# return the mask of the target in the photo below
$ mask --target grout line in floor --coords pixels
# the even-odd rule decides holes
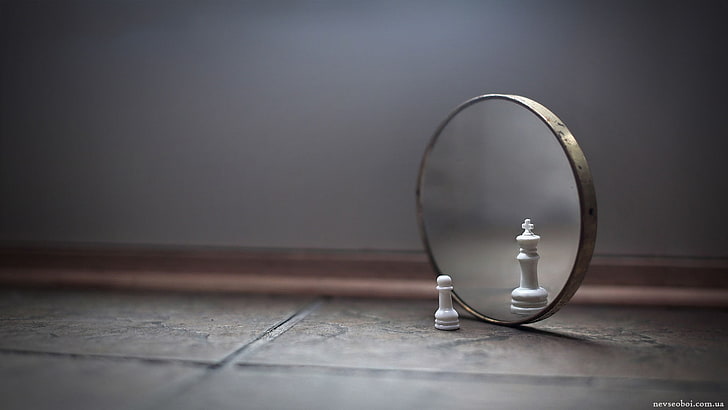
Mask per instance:
[[[209,365],[205,373],[181,385],[173,386],[157,393],[156,398],[152,399],[142,408],[151,410],[163,407],[162,404],[171,398],[179,396],[189,391],[201,383],[221,370],[230,367],[236,360],[270,342],[290,329],[320,307],[324,303],[331,298],[325,297],[318,297],[295,312],[295,313],[275,324],[262,333],[252,341],[244,344],[232,352],[216,363]]]
[[[309,303],[290,316],[276,323],[258,336],[252,341],[245,344],[223,358],[219,360],[195,360],[166,357],[155,357],[113,354],[65,352],[11,348],[0,347],[0,354],[9,354],[62,357],[78,359],[122,361],[134,361],[158,364],[179,364],[200,367],[207,367],[213,369],[228,365],[240,355],[273,340],[294,326],[321,305],[326,298],[320,297]]]
[[[367,376],[430,380],[453,380],[465,382],[481,382],[511,384],[550,385],[563,386],[567,385],[597,388],[651,389],[666,390],[685,389],[695,391],[727,391],[728,383],[716,381],[663,379],[630,377],[608,376],[550,375],[489,373],[466,371],[447,371],[431,369],[408,369],[340,366],[329,365],[249,363],[237,363],[236,368],[242,371],[279,371],[287,374],[298,373],[302,375],[315,373],[342,376]]]
[[[253,340],[240,347],[215,364],[213,368],[227,367],[232,363],[243,356],[251,353],[268,343],[272,341],[290,329],[320,307],[329,298],[323,297],[319,297],[314,300],[287,318],[277,323],[268,329]]]
[[[133,356],[127,355],[105,354],[72,353],[74,352],[60,352],[7,348],[0,348],[0,355],[5,354],[9,354],[33,356],[41,356],[62,357],[76,359],[101,360],[118,361],[118,362],[127,361],[133,361],[157,364],[178,364],[199,367],[208,367],[215,366],[217,362],[211,361],[182,359],[158,357]]]

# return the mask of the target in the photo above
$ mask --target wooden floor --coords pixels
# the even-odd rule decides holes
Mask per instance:
[[[0,397],[2,409],[536,409],[648,409],[656,403],[728,402],[728,311],[717,309],[640,308],[569,305],[552,318],[526,327],[512,328],[494,326],[463,317],[460,331],[437,331],[432,324],[437,301],[173,293],[110,292],[105,291],[0,289]]]

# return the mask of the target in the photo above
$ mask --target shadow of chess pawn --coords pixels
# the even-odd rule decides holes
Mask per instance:
[[[516,258],[519,262],[521,271],[520,286],[512,291],[511,312],[517,314],[522,315],[535,314],[546,306],[548,302],[548,293],[544,288],[539,286],[538,280],[537,267],[539,257],[537,250],[540,236],[535,234],[531,231],[534,226],[529,219],[526,219],[522,225],[524,232],[515,238],[520,246],[520,251]]]

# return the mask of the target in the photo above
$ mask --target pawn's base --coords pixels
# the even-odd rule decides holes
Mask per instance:
[[[537,289],[531,289],[518,287],[512,292],[511,309],[510,309],[512,313],[522,315],[534,314],[540,311],[548,305],[548,293],[544,288],[540,287]]]
[[[460,328],[460,325],[458,320],[451,321],[447,321],[436,319],[435,321],[435,325],[436,329],[443,330],[456,330]]]

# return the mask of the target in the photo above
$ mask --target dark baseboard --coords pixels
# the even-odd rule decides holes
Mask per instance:
[[[102,289],[237,292],[277,294],[313,294],[337,296],[399,298],[435,298],[434,274],[423,252],[367,252],[343,251],[172,248],[77,246],[0,246],[0,286],[79,287]],[[582,286],[572,300],[576,303],[728,307],[728,261],[684,258],[659,258],[595,256]]]

